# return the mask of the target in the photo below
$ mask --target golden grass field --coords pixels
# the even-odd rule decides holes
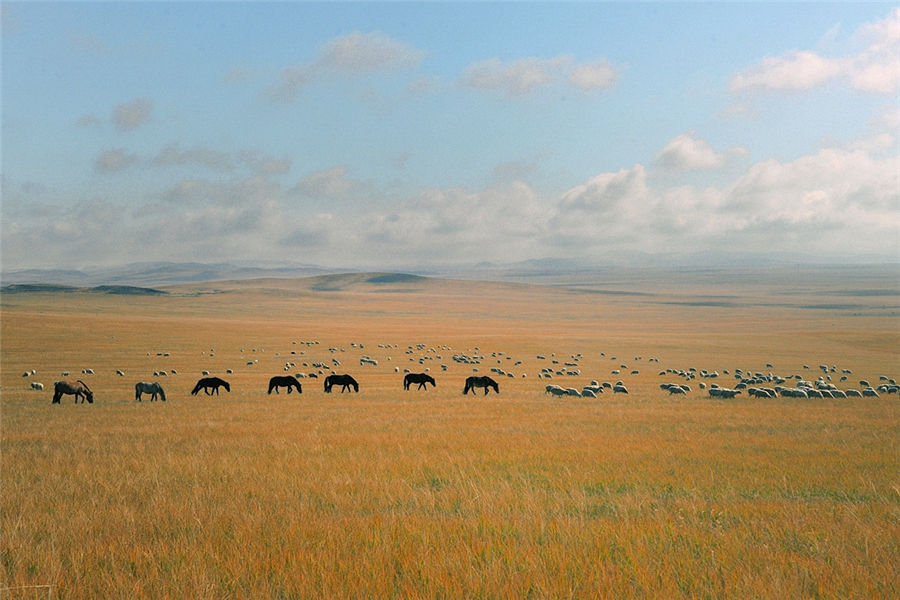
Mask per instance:
[[[860,389],[858,379],[900,378],[900,279],[896,268],[811,268],[594,274],[560,287],[552,277],[537,285],[343,275],[319,278],[166,286],[167,296],[120,296],[95,293],[6,293],[0,298],[2,499],[0,518],[0,598],[900,598],[900,402],[897,397],[829,399],[712,399],[692,381],[689,395],[671,398],[658,384],[684,381],[661,370],[694,368],[720,371],[719,385],[732,386],[734,369],[818,377],[820,364],[854,372],[839,387]],[[361,383],[359,394],[323,393],[320,380],[303,379],[303,394],[265,394],[269,377],[335,359]],[[630,394],[558,399],[543,392],[547,382],[580,388],[592,380],[626,383]],[[51,405],[52,385],[63,370],[91,385],[96,403]],[[501,394],[462,396],[464,377],[495,366],[516,374],[498,378]],[[175,368],[177,374],[160,377],[168,402],[134,401],[134,383]],[[427,392],[401,389],[402,369],[431,370],[439,385]],[[231,381],[231,393],[189,395],[203,369]],[[579,376],[536,377],[543,366],[561,367],[579,354]],[[461,353],[486,357],[475,367],[451,360]],[[379,365],[359,365],[362,354],[377,359]]]

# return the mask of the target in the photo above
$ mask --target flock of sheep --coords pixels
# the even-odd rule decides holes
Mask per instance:
[[[859,390],[848,382],[853,371],[820,364],[821,374],[815,379],[798,374],[778,375],[769,370],[752,372],[740,369],[713,371],[695,368],[659,370],[658,375],[668,379],[658,387],[670,395],[684,395],[694,393],[692,385],[714,398],[730,399],[742,394],[760,398],[790,397],[797,398],[824,398],[875,397],[881,394],[899,394],[900,388],[893,378],[881,376],[875,385],[866,380],[859,380]],[[413,367],[392,366],[393,373],[429,372],[434,368],[446,372],[450,368],[444,358],[446,352],[453,362],[477,375],[483,369],[496,376],[513,379],[526,377],[524,361],[515,359],[505,352],[483,352],[477,347],[456,353],[447,345],[432,346],[414,343],[404,350],[406,362],[413,363]],[[333,374],[341,364],[340,355],[348,353],[344,348],[333,346],[328,348],[329,358],[314,360],[306,357],[307,350],[290,351],[293,359],[281,362],[281,369],[301,379]],[[535,358],[541,367],[537,375],[538,380],[578,379],[586,370],[582,353],[575,353],[559,359],[555,354],[536,354]],[[554,396],[595,398],[607,391],[617,394],[629,394],[624,380],[617,378],[616,382],[592,380],[588,385],[575,386],[568,384],[546,383],[543,391]],[[378,368],[378,359],[362,352],[365,348],[364,344],[351,343],[350,348],[361,369]],[[615,363],[609,373],[617,376],[638,375],[640,371],[600,352],[602,357]],[[175,369],[153,370],[153,376],[157,378],[179,374]],[[396,344],[377,344],[381,354],[401,348]],[[319,345],[318,341],[293,341],[293,345],[302,345],[309,349]],[[30,387],[35,390],[44,390],[44,384],[31,380]],[[252,368],[259,364],[259,358],[246,361],[246,366]],[[23,372],[23,377],[35,378],[36,370]],[[82,369],[82,375],[93,375],[93,369]],[[659,358],[648,358],[645,363],[659,363]],[[155,355],[161,358],[169,357],[169,353],[160,352]],[[215,358],[215,350],[211,348],[206,356]],[[116,375],[124,377],[126,372],[117,368]],[[253,348],[250,352],[263,354],[265,350]],[[382,360],[393,362],[392,356],[382,356]],[[726,378],[733,379],[733,384],[723,385]],[[634,362],[645,361],[641,356],[635,356]],[[208,376],[210,371],[203,369],[202,376]],[[301,361],[302,372],[294,360]],[[233,369],[226,369],[227,374],[235,373]],[[807,364],[802,370],[811,370]],[[70,373],[63,371],[63,378]]]

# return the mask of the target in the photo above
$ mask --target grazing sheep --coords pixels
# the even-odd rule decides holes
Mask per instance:
[[[613,388],[613,392],[616,393],[621,393],[628,394],[628,391],[626,387],[622,384],[616,384]]]
[[[31,389],[36,390],[42,391],[44,390],[44,386],[42,383],[38,382],[32,382],[30,383]]]

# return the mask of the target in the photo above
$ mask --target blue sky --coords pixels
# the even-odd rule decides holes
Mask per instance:
[[[897,260],[900,223],[900,169],[897,136],[900,119],[900,10],[891,4],[470,3],[82,3],[4,2],[2,55],[2,268],[105,266],[146,260],[308,262],[335,267],[388,268],[563,257],[601,265],[626,255],[771,254],[840,261]]]

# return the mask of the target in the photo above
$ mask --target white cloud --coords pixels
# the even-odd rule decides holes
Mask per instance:
[[[811,51],[793,51],[782,56],[765,58],[757,65],[734,75],[730,82],[730,91],[761,90],[800,91],[813,89],[840,78],[846,79],[854,89],[862,92],[883,94],[896,93],[900,87],[900,9],[895,8],[885,19],[861,26],[855,35],[866,43],[865,48],[858,52],[832,58],[826,57]]]
[[[5,183],[2,228],[4,264],[14,266],[101,264],[113,256],[119,261],[176,259],[188,255],[203,255],[205,260],[261,259],[300,260],[334,266],[376,268],[380,266],[490,261],[503,262],[546,257],[596,257],[643,252],[673,254],[704,252],[814,254],[829,258],[863,256],[896,257],[900,220],[900,156],[881,156],[888,138],[877,137],[823,150],[790,161],[766,160],[750,165],[732,180],[717,186],[665,185],[666,178],[652,177],[653,168],[639,164],[594,176],[556,196],[544,196],[522,181],[500,183],[480,189],[428,188],[410,197],[385,203],[386,194],[353,179],[344,165],[311,174],[289,189],[259,176],[236,181],[184,180],[135,211],[124,210],[112,199],[92,198],[67,208],[52,190]],[[341,203],[361,197],[361,190],[379,196],[379,202],[360,204],[342,216],[328,209],[316,213],[294,199],[299,192]],[[47,214],[54,214],[53,223],[91,222],[90,227],[77,227],[47,235]],[[114,170],[130,163],[128,151],[110,151],[107,168]],[[145,241],[155,239],[152,249]]]
[[[731,80],[730,87],[731,91],[741,91],[746,89],[807,90],[822,84],[839,74],[844,67],[841,60],[824,58],[813,52],[807,51],[797,51],[781,57],[767,57],[757,66],[735,75]]]
[[[370,72],[417,67],[425,55],[423,51],[380,32],[363,33],[358,31],[332,39],[320,46],[315,59],[310,62],[284,67],[279,73],[278,81],[268,86],[263,92],[263,97],[271,101],[287,103],[295,100],[303,88],[322,78],[337,74],[358,75]]]
[[[398,41],[380,32],[364,33],[358,31],[332,39],[322,46],[318,53],[316,65],[320,69],[341,71],[353,73],[365,72],[374,70],[413,67],[418,65],[424,56],[424,51]]]
[[[569,82],[583,90],[589,90],[604,89],[613,85],[617,78],[617,74],[614,68],[606,61],[599,61],[599,62],[584,64],[576,66],[572,69],[569,75]]]
[[[308,66],[304,65],[284,67],[279,74],[279,81],[267,87],[263,92],[263,97],[271,101],[276,102],[286,103],[294,101],[298,96],[301,89],[311,81],[310,70]]]
[[[117,130],[121,132],[131,131],[139,128],[148,122],[150,119],[153,108],[153,101],[149,98],[138,98],[128,102],[120,104],[113,109],[112,120]]]
[[[138,157],[122,148],[110,150],[101,152],[96,159],[94,164],[95,170],[100,173],[112,173],[124,170],[138,163],[139,161]]]
[[[153,164],[160,166],[173,166],[196,165],[222,171],[232,171],[234,167],[234,162],[228,153],[213,150],[208,148],[196,147],[182,151],[177,144],[170,144],[161,150],[153,159]]]
[[[585,91],[605,89],[613,85],[617,78],[617,71],[605,60],[575,65],[573,58],[567,55],[562,55],[546,59],[531,57],[505,62],[497,58],[487,59],[470,64],[463,72],[460,81],[462,86],[478,89],[498,92],[510,96],[522,96],[548,85],[564,81]]]
[[[358,190],[361,184],[347,176],[348,170],[346,166],[338,166],[313,173],[301,179],[291,191],[305,197],[336,200],[346,199],[354,190]]]
[[[469,87],[488,90],[500,91],[513,96],[527,93],[554,80],[559,76],[559,72],[571,62],[570,57],[558,57],[550,59],[526,58],[507,63],[503,62],[496,58],[480,61],[469,65],[465,70],[462,76],[462,83]]]
[[[656,156],[656,162],[662,166],[669,168],[686,171],[693,171],[719,168],[725,164],[725,155],[716,152],[704,140],[693,137],[695,132],[691,131],[680,135],[669,142]]]

